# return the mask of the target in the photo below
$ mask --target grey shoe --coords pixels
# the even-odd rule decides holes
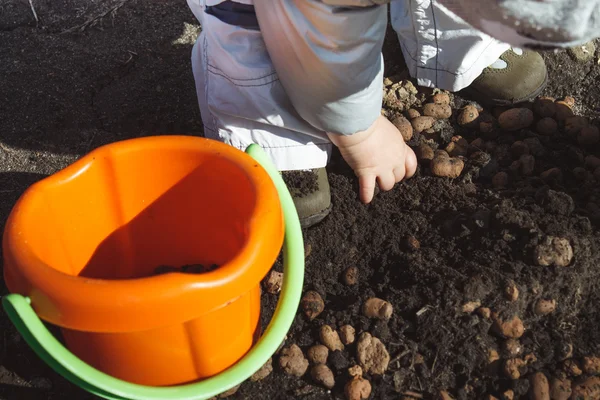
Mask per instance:
[[[325,167],[308,171],[286,171],[281,174],[293,198],[299,217],[302,228],[308,228],[313,226],[322,221],[330,212],[332,207],[330,187]]]
[[[514,48],[503,53],[497,61],[485,69],[479,77],[467,88],[463,90],[464,94],[483,105],[492,106],[505,106],[525,102],[538,96],[546,87],[548,80],[548,73],[543,59],[539,53],[531,51]]]

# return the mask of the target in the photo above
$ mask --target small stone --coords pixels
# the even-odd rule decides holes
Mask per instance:
[[[468,153],[469,144],[466,139],[460,136],[453,136],[450,142],[447,146],[445,150],[451,157],[466,156]]]
[[[583,359],[582,368],[585,373],[591,375],[599,375],[600,373],[600,358],[598,357],[584,357]]]
[[[499,360],[500,358],[498,351],[494,349],[489,349],[488,352],[488,364],[491,364]]]
[[[600,167],[600,158],[596,157],[597,156],[590,155],[585,158],[585,166],[593,170],[594,170]]]
[[[325,346],[320,344],[318,344],[309,348],[307,355],[309,361],[313,364],[326,364],[329,353],[329,349]]]
[[[548,380],[546,376],[542,372],[537,372],[532,376],[530,380],[531,384],[531,390],[530,388],[531,397],[530,395],[531,400],[550,400],[550,388]]]
[[[473,128],[477,123],[479,116],[479,112],[476,107],[472,105],[468,105],[462,109],[458,117],[457,121],[460,126]]]
[[[568,359],[563,362],[563,368],[566,373],[571,376],[576,377],[581,375],[582,371],[577,361],[573,359]]]
[[[303,376],[306,372],[308,368],[309,362],[304,356],[301,349],[295,344],[293,344],[288,347],[284,348],[281,353],[279,360],[280,366],[286,374],[294,376],[299,377]]]
[[[567,400],[571,397],[572,391],[572,385],[571,381],[565,378],[554,378],[550,386],[550,398],[553,400]]]
[[[365,400],[369,398],[372,390],[370,382],[362,377],[355,377],[346,384],[344,392],[347,400]]]
[[[411,120],[411,122],[414,132],[419,133],[429,129],[434,125],[435,119],[431,117],[427,116],[421,116]]]
[[[562,101],[558,101],[554,104],[556,105],[556,113],[555,117],[557,121],[561,122],[564,121],[568,118],[574,116],[574,113],[571,107],[566,102]]]
[[[359,272],[357,267],[350,267],[344,272],[343,279],[345,284],[349,286],[353,286],[353,285],[357,284]]]
[[[536,247],[534,254],[534,259],[538,266],[550,266],[565,267],[569,265],[573,257],[573,250],[568,239],[558,237],[548,236]]]
[[[453,179],[458,178],[462,172],[464,168],[464,161],[456,157],[450,158],[446,152],[446,156],[434,156],[430,164],[430,170],[434,176],[443,177],[447,177]]]
[[[579,383],[573,385],[572,390],[572,394],[571,399],[576,400],[596,400],[600,399],[600,377],[591,377]]]
[[[514,400],[515,395],[513,390],[512,390],[508,389],[510,390],[505,391],[502,396],[502,400]]]
[[[407,249],[412,251],[416,251],[420,249],[420,243],[417,238],[416,238],[413,236],[408,236],[405,241],[405,244]]]
[[[532,124],[534,120],[534,116],[532,111],[526,108],[515,108],[508,110],[501,114],[498,119],[498,122],[501,128],[508,131],[517,131],[528,127]]]
[[[378,298],[369,298],[363,305],[362,311],[364,316],[371,318],[375,318],[383,320],[389,320],[393,313],[393,306],[388,302]]]
[[[519,340],[515,339],[508,339],[508,340],[504,342],[504,349],[507,354],[511,357],[516,357],[522,354],[523,348]]]
[[[314,380],[319,384],[323,386],[328,389],[332,389],[335,385],[335,380],[334,375],[330,368],[323,364],[312,366],[311,371],[311,375]]]
[[[522,155],[519,159],[520,172],[525,176],[529,176],[533,174],[535,167],[535,158],[531,155]]]
[[[406,113],[409,120],[412,120],[421,116],[421,114],[416,110],[412,108],[406,112]]]
[[[352,377],[361,377],[363,374],[362,368],[358,365],[354,365],[348,369],[348,374]]]
[[[436,94],[432,96],[432,101],[434,104],[449,105],[450,103],[450,98],[448,94],[443,92],[441,92]]]
[[[591,41],[586,44],[568,49],[568,54],[572,57],[574,61],[581,63],[586,63],[594,59],[596,48],[594,41]]]
[[[414,151],[418,161],[424,163],[429,163],[434,157],[434,152],[432,148],[428,145],[425,143],[421,143]]]
[[[491,311],[489,308],[485,307],[482,307],[477,310],[477,311],[480,316],[485,319],[490,319],[491,317]]]
[[[374,375],[383,375],[387,369],[389,364],[390,358],[389,354],[386,349],[384,344],[377,338],[372,336],[367,332],[363,332],[360,337],[357,344],[357,355],[359,363],[365,372]]]
[[[544,97],[539,97],[534,101],[533,108],[534,111],[537,116],[543,119],[546,118],[550,118],[555,115],[556,111],[555,99],[551,97],[546,97],[542,96]]]
[[[330,351],[343,350],[344,346],[339,337],[338,333],[334,330],[328,325],[323,325],[320,330],[320,340]]]
[[[556,307],[556,300],[552,299],[552,300],[539,299],[537,303],[536,303],[534,312],[538,315],[547,315],[555,311]]]
[[[272,358],[270,358],[260,369],[251,376],[250,380],[253,382],[261,381],[262,380],[269,376],[273,370],[272,362]]]
[[[508,359],[505,363],[504,370],[507,377],[513,380],[519,379],[521,375],[520,368],[524,367],[527,363],[523,360],[518,358]]]
[[[582,129],[578,135],[577,138],[579,145],[584,146],[591,146],[596,144],[600,142],[600,131],[597,127],[593,126],[589,126]]]
[[[507,173],[502,171],[495,174],[493,178],[492,179],[492,185],[496,188],[504,188],[506,187],[508,183],[509,177]]]
[[[266,291],[271,294],[276,294],[280,292],[281,290],[282,285],[283,281],[283,273],[272,270],[269,275],[266,282]]]
[[[309,320],[313,320],[317,317],[323,312],[325,307],[324,302],[320,294],[315,291],[308,291],[303,297],[300,303],[302,309]]]
[[[478,301],[470,301],[472,302],[468,302],[462,305],[461,309],[463,313],[468,313],[468,314],[472,313],[477,309],[480,307],[481,303]]]
[[[508,320],[503,320],[497,313],[492,313],[492,319],[494,323],[494,328],[496,332],[507,338],[513,338],[517,339],[521,337],[525,330],[522,320],[518,316],[514,316]]]
[[[341,340],[344,345],[348,345],[352,344],[355,340],[355,328],[350,325],[343,325],[339,330],[339,335]]]
[[[552,118],[548,117],[541,119],[537,122],[536,127],[536,131],[541,134],[545,135],[550,136],[554,135],[558,133],[558,123]]]
[[[398,115],[391,121],[393,125],[397,128],[403,137],[404,141],[407,142],[413,137],[413,128],[410,121],[403,116],[402,115]]]
[[[521,141],[517,141],[512,144],[511,149],[511,153],[514,158],[518,158],[522,156],[522,155],[526,155],[530,152],[529,148],[526,143],[525,143]]]
[[[519,291],[515,283],[511,282],[505,289],[505,295],[508,300],[512,302],[514,302],[518,300],[519,295]]]
[[[449,104],[440,104],[428,103],[423,108],[423,115],[432,117],[436,119],[446,119],[450,118],[452,114],[452,110]]]

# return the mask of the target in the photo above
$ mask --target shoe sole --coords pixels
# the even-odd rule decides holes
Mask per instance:
[[[542,93],[542,92],[547,86],[549,79],[547,72],[544,81],[539,88],[528,96],[523,98],[517,99],[508,100],[502,99],[489,99],[482,93],[473,88],[469,87],[462,91],[465,95],[471,98],[479,103],[483,106],[494,107],[498,107],[513,106],[517,104],[529,101],[534,99]]]
[[[332,204],[330,204],[330,206],[322,211],[305,218],[300,218],[300,222],[302,229],[306,229],[314,226],[319,223],[327,217],[330,213],[332,209]]]

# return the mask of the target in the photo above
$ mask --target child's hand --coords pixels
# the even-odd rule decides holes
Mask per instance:
[[[370,203],[374,195],[375,182],[379,183],[379,188],[384,191],[391,190],[395,184],[403,179],[412,177],[416,171],[417,163],[416,157],[412,149],[405,144],[402,136],[395,126],[381,115],[368,130],[348,136],[333,134],[328,134],[329,138],[339,149],[344,159],[354,171],[359,180],[361,202]]]

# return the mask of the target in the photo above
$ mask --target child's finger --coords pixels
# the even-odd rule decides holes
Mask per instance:
[[[382,174],[378,176],[377,180],[379,187],[382,191],[387,191],[392,190],[396,182],[396,179],[393,171],[386,171],[388,172]]]
[[[369,174],[367,175],[361,175],[357,178],[359,178],[359,186],[360,198],[363,203],[367,204],[371,202],[373,198],[374,194],[375,186],[375,182],[376,176]]]
[[[415,173],[417,169],[418,163],[416,156],[413,150],[408,146],[407,146],[405,162],[405,178],[411,178]]]

